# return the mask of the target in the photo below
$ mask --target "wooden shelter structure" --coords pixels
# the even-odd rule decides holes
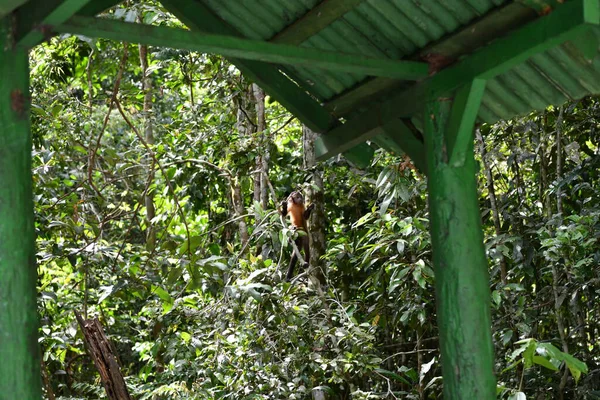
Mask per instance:
[[[473,126],[478,122],[493,122],[600,91],[600,60],[599,45],[600,0],[161,0],[161,4],[190,30],[127,23],[102,13],[120,1],[104,0],[0,0],[0,359],[0,397],[9,393],[13,399],[37,399],[41,398],[36,303],[36,283],[28,81],[28,50],[56,33],[68,33],[224,55],[245,74],[319,135],[316,145],[319,160],[342,153],[356,164],[367,163],[375,146],[408,155],[427,177],[445,399],[492,399],[496,397],[491,331],[489,278],[478,206],[473,151]]]

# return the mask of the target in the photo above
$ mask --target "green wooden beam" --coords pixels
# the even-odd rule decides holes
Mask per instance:
[[[0,213],[0,397],[14,399],[42,399],[39,348],[36,284],[37,280],[31,162],[31,140],[29,116],[28,55],[25,49],[12,49],[10,35],[10,16],[0,20]]]
[[[524,5],[533,9],[540,14],[546,14],[550,12],[555,8],[561,4],[565,0],[516,0],[520,3],[524,4]]]
[[[570,39],[576,38],[592,26],[600,23],[600,2],[596,0],[574,0],[562,5],[549,15],[538,19],[503,38],[498,39],[465,59],[427,79],[418,83],[394,96],[382,103],[374,105],[329,133],[337,137],[345,137],[349,143],[360,142],[361,138],[371,137],[379,132],[382,125],[399,117],[409,117],[420,111],[427,100],[450,93],[460,87],[476,79],[488,80],[511,69],[534,55],[552,48]],[[316,146],[316,150],[326,148],[327,153],[317,153],[317,158],[321,159],[337,154],[340,150],[334,147]],[[343,151],[348,146],[342,146]]]
[[[303,16],[270,39],[270,42],[299,45],[309,38],[316,34],[359,5],[363,0],[323,0]]]
[[[15,36],[18,47],[31,48],[40,43],[49,35],[49,32],[44,33],[40,27],[47,25],[52,25],[61,24],[66,21],[78,12],[92,0],[31,0],[16,11],[17,25],[17,31]]]
[[[122,0],[95,0],[89,3],[84,7],[76,14],[84,16],[95,16],[124,1]]]
[[[448,164],[445,137],[450,112],[451,100],[447,99],[432,99],[425,106],[424,131],[428,168],[429,211],[433,259],[435,272],[436,304],[444,387],[444,399],[496,399],[496,391],[493,360],[493,348],[491,332],[489,276],[485,253],[479,208],[476,177],[476,165],[471,146],[463,164],[458,166]]]
[[[324,0],[312,9],[301,18],[273,37],[269,42],[284,44],[292,44],[299,45],[312,36],[316,34],[354,8],[365,0]],[[361,143],[344,153],[345,158],[360,167],[364,167],[368,165],[374,154],[374,149],[365,143]],[[285,73],[295,79],[291,70],[286,67]],[[380,78],[383,79],[392,80],[388,78]]]
[[[454,33],[447,36],[420,50],[408,59],[417,61],[431,59],[437,59],[448,65],[454,62],[460,57],[471,53],[498,38],[503,36],[512,31],[516,30],[539,17],[535,10],[515,2],[511,2],[490,12]],[[337,116],[344,117],[362,108],[366,108],[372,104],[374,100],[381,98],[392,91],[396,93],[407,88],[395,80],[383,78],[373,78],[357,86],[326,102],[325,107]]]
[[[317,102],[278,70],[276,66],[262,63],[256,61],[231,58],[229,60],[246,76],[258,84],[273,98],[290,111],[312,130],[319,133],[323,132],[340,123],[334,117]],[[223,35],[235,36],[239,37],[241,34],[224,22],[202,3],[197,1],[181,0],[161,0],[162,5],[192,31]]]
[[[482,79],[476,79],[471,82],[458,89],[453,104],[446,131],[446,141],[448,162],[452,165],[459,166],[463,164],[473,145],[474,138],[473,133],[473,129],[486,86],[486,81]]]
[[[261,63],[256,61],[231,58],[229,59],[244,75],[258,84],[274,99],[286,108],[310,129],[318,133],[323,133],[340,124],[339,120],[332,115],[313,98],[293,82],[274,65]],[[238,37],[242,36],[237,30],[226,23],[213,13],[207,6],[200,2],[185,0],[161,0],[163,6],[189,28],[193,31]],[[361,167],[361,161],[374,152],[365,142],[343,154]]]
[[[319,157],[320,160],[324,160],[342,152],[348,151],[357,145],[371,139],[379,138],[379,135],[386,135],[381,139],[385,145],[400,148],[402,152],[408,154],[418,168],[425,173],[426,167],[424,160],[424,154],[422,142],[417,139],[412,132],[401,119],[395,119],[375,129],[368,131],[368,135],[357,136],[350,140],[344,135],[345,130],[335,129],[319,136],[315,143],[315,152]],[[361,126],[355,127],[360,130]]]
[[[350,137],[345,134],[350,130],[341,128],[347,127],[347,123],[338,128],[334,129],[319,136],[315,142],[315,153],[318,160],[325,160],[338,154],[349,150],[367,140],[369,140],[384,132],[382,126],[378,126],[374,129],[367,129],[367,126],[360,126],[361,120],[353,121],[359,125],[352,127],[359,132],[365,132],[361,135],[354,135]]]
[[[428,169],[425,157],[424,143],[416,137],[412,130],[401,119],[397,119],[390,122],[382,127],[382,133],[376,139],[383,138],[384,141],[392,143],[400,149],[410,157],[413,163],[422,173],[426,175]]]
[[[1,1],[0,2],[0,18],[2,18],[10,13],[27,2],[27,0],[3,0]]]
[[[208,34],[167,27],[145,25],[108,19],[82,17],[76,16],[63,24],[53,27],[57,32],[79,34],[92,37],[99,37],[121,41],[140,43],[160,47],[169,47],[201,52],[219,54],[224,56],[271,63],[327,69],[343,72],[387,77],[405,80],[422,78],[428,75],[429,68],[426,63],[409,61],[398,61],[325,51],[317,49],[280,44],[275,44],[257,40],[244,39],[231,36]]]

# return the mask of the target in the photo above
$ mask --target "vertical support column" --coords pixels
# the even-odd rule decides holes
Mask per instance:
[[[450,99],[434,99],[427,103],[425,111],[425,142],[428,167],[428,182],[431,231],[436,280],[436,299],[442,361],[442,368],[445,399],[496,399],[495,377],[493,371],[493,349],[491,334],[489,276],[483,241],[476,181],[476,166],[473,154],[473,126],[485,84],[482,80],[459,90],[453,104]]]
[[[38,320],[36,302],[36,286],[37,276],[35,260],[33,202],[32,197],[31,143],[29,115],[28,60],[27,51],[13,49],[11,41],[11,17],[0,19],[0,361],[0,397],[5,396],[16,399],[41,399],[40,359],[38,340]]]

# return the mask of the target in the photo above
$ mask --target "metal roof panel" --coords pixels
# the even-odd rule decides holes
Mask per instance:
[[[494,9],[507,5],[510,0],[366,0],[328,26],[302,42],[300,46],[345,53],[394,59],[413,57],[421,50],[456,32]],[[543,108],[548,104],[559,104],[569,99],[577,99],[589,93],[600,93],[600,57],[586,59],[581,50],[572,43],[566,43],[556,48],[535,56],[504,74],[488,81],[479,116],[480,121],[493,122]],[[321,0],[201,0],[218,16],[248,38],[268,40],[302,17],[312,8],[319,4]],[[320,70],[316,68],[287,66],[281,68],[291,78],[320,101],[327,101],[359,85],[369,77],[362,75]],[[593,34],[597,43],[600,43],[600,30],[595,28]]]

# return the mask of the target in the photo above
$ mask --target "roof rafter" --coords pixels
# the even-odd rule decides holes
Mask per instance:
[[[365,0],[324,0],[310,10],[303,16],[270,39],[270,42],[277,43],[293,44],[297,45],[319,32],[357,6]]]
[[[534,20],[540,16],[534,10],[522,4],[514,2],[490,12],[478,20],[436,43],[421,50],[409,59],[414,60],[426,60],[433,56],[446,65],[450,64],[463,55],[471,53],[489,42]],[[405,89],[406,83],[384,78],[372,78],[326,102],[325,107],[337,116],[346,116],[364,105],[369,104],[381,96],[395,90]]]
[[[76,14],[84,16],[94,16],[99,14],[120,3],[124,0],[95,0],[89,3],[84,7]]]
[[[299,44],[316,34],[326,27],[360,4],[363,0],[324,0],[307,14],[272,38],[271,42],[291,44]],[[416,137],[401,119],[397,120],[398,127],[390,127],[371,138],[373,142],[386,150],[399,154],[407,153],[415,164],[422,172],[426,174],[426,166],[422,152],[423,145],[421,140]],[[397,80],[386,78],[376,78],[376,80],[385,82],[387,84],[398,84]],[[359,146],[363,147],[365,143],[358,143],[351,151]]]
[[[317,133],[324,132],[341,123],[315,100],[278,70],[276,66],[249,60],[230,58],[229,60],[246,76],[262,87],[270,96],[281,104],[297,117],[302,123]],[[216,16],[213,12],[200,2],[185,0],[161,0],[162,5],[191,30],[202,32],[235,36],[241,36],[239,32]],[[367,165],[373,155],[374,149],[363,143],[343,154],[350,160],[358,165]]]
[[[19,47],[31,48],[43,41],[45,37],[48,33],[36,27],[60,24],[66,21],[78,12],[92,0],[31,0],[16,11],[17,24],[16,43]]]
[[[0,4],[0,18],[5,17],[3,16],[7,15],[28,1],[26,0],[3,0]]]
[[[209,34],[189,31],[182,29],[125,22],[112,19],[93,18],[76,16],[66,22],[54,27],[55,31],[63,33],[71,33],[139,43],[162,47],[167,47],[183,49],[269,63],[299,65],[367,75],[392,77],[405,80],[424,78],[428,75],[429,67],[427,63],[408,61],[398,61],[338,53],[309,48],[271,43],[222,35]],[[90,0],[69,0],[73,3]]]
[[[451,165],[463,165],[466,159],[465,155],[469,153],[469,149],[473,144],[473,128],[475,124],[479,108],[484,94],[486,83],[486,79],[474,79],[458,89],[455,95],[450,115],[448,119],[446,130],[446,140],[448,163]]]
[[[262,63],[256,61],[231,58],[230,61],[238,67],[242,73],[257,83],[272,97],[289,110],[313,131],[318,132],[323,132],[335,126],[339,122],[318,103],[281,73],[275,66]],[[234,36],[241,36],[236,30],[225,23],[200,2],[185,0],[162,0],[161,3],[184,24],[193,31]]]
[[[316,144],[316,157],[322,160],[349,149],[354,145],[379,133],[382,125],[399,117],[409,117],[420,111],[427,100],[443,95],[447,95],[461,86],[475,79],[489,79],[505,72],[536,54],[552,48],[570,39],[576,38],[594,24],[600,24],[600,2],[596,0],[575,0],[562,5],[549,15],[540,18],[503,38],[498,39],[455,65],[441,71],[432,77],[416,84],[407,90],[403,91],[384,102],[368,109],[327,134],[319,137]],[[346,142],[339,144],[342,137]]]

